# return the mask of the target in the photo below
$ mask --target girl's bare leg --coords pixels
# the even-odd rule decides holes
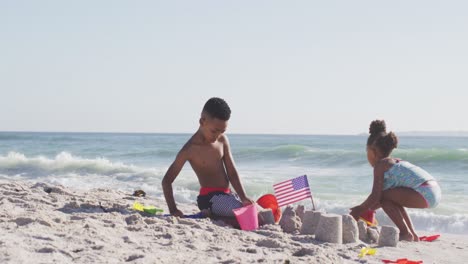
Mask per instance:
[[[408,226],[407,226],[403,216],[401,213],[401,206],[397,205],[397,204],[390,200],[383,200],[381,204],[382,208],[389,217],[395,224],[400,231],[400,240],[413,241],[413,237],[412,233],[410,233]]]
[[[415,231],[411,220],[404,207],[413,208],[426,208],[427,206],[426,200],[417,192],[413,189],[401,187],[390,189],[383,192],[382,207],[392,220],[397,226],[400,230],[400,239],[412,241],[420,241]],[[397,208],[399,212],[394,212]]]
[[[419,242],[419,238],[415,231],[411,220],[404,207],[401,207],[401,213],[405,222],[413,236],[413,241]]]

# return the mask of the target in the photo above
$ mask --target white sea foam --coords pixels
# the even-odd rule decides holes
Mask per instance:
[[[28,157],[21,153],[14,152],[10,152],[5,156],[0,156],[0,174],[2,178],[11,179],[40,181],[54,183],[85,189],[100,187],[112,188],[125,190],[136,189],[140,189],[144,186],[149,184],[148,189],[154,194],[161,195],[160,183],[165,168],[144,168],[119,162],[112,162],[106,158],[98,157],[94,159],[89,159],[75,156],[67,152],[61,152],[53,158],[49,158],[42,156]]]
[[[66,152],[61,152],[52,159],[42,156],[26,157],[23,153],[10,152],[5,156],[0,156],[0,171],[9,175],[16,174],[29,178],[33,178],[51,174],[56,175],[73,174],[86,175],[90,174],[109,175],[130,175],[134,177],[148,177],[161,174],[161,171],[153,168],[140,168],[133,165],[129,165],[119,162],[112,162],[106,158],[98,157],[94,159],[90,159],[78,157]]]
[[[454,214],[446,215],[434,213],[434,210],[428,209],[407,209],[408,213],[411,218],[414,225],[417,230],[421,230],[433,232],[460,234],[468,234],[468,214]],[[333,213],[342,214],[348,214],[350,205],[344,201],[329,202],[329,200],[323,201],[316,198],[315,201],[318,209]],[[376,215],[376,217],[380,225],[394,225],[382,209],[378,209]],[[308,207],[311,207],[311,202],[309,201],[302,202]]]
[[[131,192],[136,189],[143,189],[149,194],[162,198],[161,180],[167,167],[143,167],[121,162],[112,161],[104,157],[85,158],[66,152],[61,152],[54,157],[36,156],[29,156],[16,152],[10,152],[5,156],[0,155],[0,178],[50,182],[83,189],[98,188],[108,188],[124,190]],[[287,166],[280,166],[263,170],[249,165],[244,175],[243,182],[251,197],[255,199],[271,190],[272,183],[302,174],[308,174],[311,178],[312,190],[315,196],[315,201],[318,208],[331,212],[343,214],[348,213],[349,207],[359,203],[362,199],[363,194],[341,193],[339,187],[334,180],[334,176],[350,173],[347,169],[329,168],[308,168],[306,172],[301,167]],[[430,231],[463,234],[468,234],[468,215],[458,213],[448,206],[442,210],[408,210],[417,229]],[[188,166],[182,170],[174,185],[175,200],[180,203],[192,203],[196,202],[197,191],[199,186],[192,170]],[[391,224],[389,220],[380,209],[376,218],[383,224]],[[358,167],[354,173],[367,171],[367,168]],[[302,202],[310,206],[310,201]],[[348,178],[342,178],[344,183]],[[324,193],[325,189],[331,193]],[[350,182],[353,177],[349,177]]]

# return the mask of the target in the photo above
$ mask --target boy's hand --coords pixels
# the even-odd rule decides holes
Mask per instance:
[[[241,197],[241,201],[243,205],[244,206],[248,206],[246,205],[254,204],[255,202],[249,198],[247,197],[243,197],[242,199]]]
[[[175,210],[170,213],[172,216],[178,217],[182,217],[185,215],[179,210],[177,209]]]

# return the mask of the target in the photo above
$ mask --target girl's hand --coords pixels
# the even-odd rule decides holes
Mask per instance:
[[[364,208],[361,207],[361,205],[357,205],[359,206],[356,206],[350,209],[350,215],[354,217],[353,218],[357,221],[364,211]]]

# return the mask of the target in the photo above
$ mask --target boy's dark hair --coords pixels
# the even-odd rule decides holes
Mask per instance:
[[[208,100],[205,104],[203,108],[203,112],[209,115],[210,117],[219,119],[224,121],[228,121],[230,119],[231,111],[230,107],[229,106],[226,102],[226,101],[222,99],[217,97],[213,97]]]
[[[369,130],[370,136],[368,137],[367,144],[369,146],[373,146],[377,147],[380,152],[385,156],[389,156],[393,149],[397,147],[398,143],[398,139],[396,135],[392,132],[386,133],[386,124],[384,120],[375,120],[371,122]]]

